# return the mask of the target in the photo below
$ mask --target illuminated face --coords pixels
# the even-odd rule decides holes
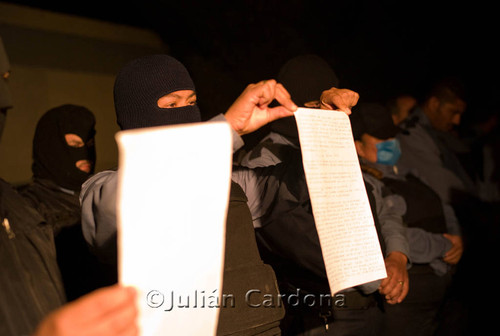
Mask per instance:
[[[466,104],[462,99],[458,99],[453,102],[438,103],[432,113],[428,114],[430,122],[435,129],[439,131],[448,132],[452,130],[456,126],[460,124],[462,114],[465,112]]]
[[[192,105],[196,105],[196,99],[197,101],[196,93],[192,90],[179,90],[168,94],[158,99],[157,103],[158,107],[163,108],[174,108],[188,106]]]
[[[83,141],[81,137],[75,134],[67,133],[69,134],[65,134],[65,139],[68,146],[75,148],[81,148],[85,146],[86,145]],[[88,160],[78,160],[75,164],[78,169],[84,172],[89,173],[91,172],[92,168],[92,162]]]

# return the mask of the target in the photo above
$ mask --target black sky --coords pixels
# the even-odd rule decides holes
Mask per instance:
[[[319,54],[329,61],[340,78],[340,86],[356,90],[366,100],[383,100],[402,91],[420,95],[431,80],[447,75],[459,76],[464,79],[475,101],[494,101],[499,85],[498,19],[493,5],[480,2],[422,1],[300,0],[281,1],[275,0],[227,0],[207,1],[185,0],[176,1],[150,0],[129,3],[121,2],[88,1],[72,2],[18,0],[9,1],[49,10],[151,29],[159,33],[174,55],[184,62],[192,73],[201,95],[212,98],[219,97],[215,102],[228,105],[248,83],[275,76],[284,61],[300,53],[311,52]],[[224,90],[225,96],[216,93]]]

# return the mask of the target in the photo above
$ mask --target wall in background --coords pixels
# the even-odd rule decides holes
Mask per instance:
[[[85,106],[96,115],[96,145],[97,155],[96,172],[116,166],[118,159],[117,149],[114,136],[119,129],[116,123],[112,94],[114,79],[117,72],[125,63],[139,56],[154,53],[168,53],[168,48],[157,34],[151,31],[117,24],[61,14],[0,2],[0,33],[11,64],[11,74],[9,78],[9,85],[13,95],[14,107],[8,111],[7,122],[0,144],[0,177],[13,184],[25,183],[31,179],[32,141],[37,121],[49,109],[67,103]]]

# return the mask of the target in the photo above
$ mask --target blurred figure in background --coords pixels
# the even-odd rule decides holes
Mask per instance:
[[[387,105],[392,117],[394,124],[398,125],[410,116],[413,110],[417,104],[416,98],[409,94],[400,94],[395,97],[388,100]]]
[[[362,103],[352,112],[351,121],[356,149],[360,160],[361,168],[364,173],[381,182],[384,194],[391,194],[399,196],[403,199],[403,203],[394,198],[393,202],[402,213],[410,248],[411,267],[408,272],[410,285],[408,296],[398,305],[384,305],[384,323],[381,335],[411,335],[432,336],[439,326],[439,314],[454,273],[454,266],[460,261],[463,251],[463,246],[460,228],[452,208],[444,204],[435,191],[423,182],[418,176],[418,171],[401,175],[396,167],[400,155],[399,142],[395,138],[400,129],[395,126],[388,109],[381,104],[375,103]]]
[[[66,104],[48,110],[38,121],[33,141],[33,162],[32,166],[33,176],[31,183],[18,187],[19,192],[44,218],[54,233],[58,262],[62,274],[68,300],[72,300],[98,287],[98,282],[103,276],[99,274],[99,270],[96,258],[89,251],[83,237],[81,225],[81,212],[79,200],[79,194],[82,183],[94,172],[95,156],[94,138],[95,132],[95,119],[93,113],[85,107],[71,104]]]

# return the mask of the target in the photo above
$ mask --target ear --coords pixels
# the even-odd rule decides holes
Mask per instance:
[[[359,156],[363,158],[365,157],[364,145],[363,144],[360,140],[355,140],[354,142],[356,150]]]

